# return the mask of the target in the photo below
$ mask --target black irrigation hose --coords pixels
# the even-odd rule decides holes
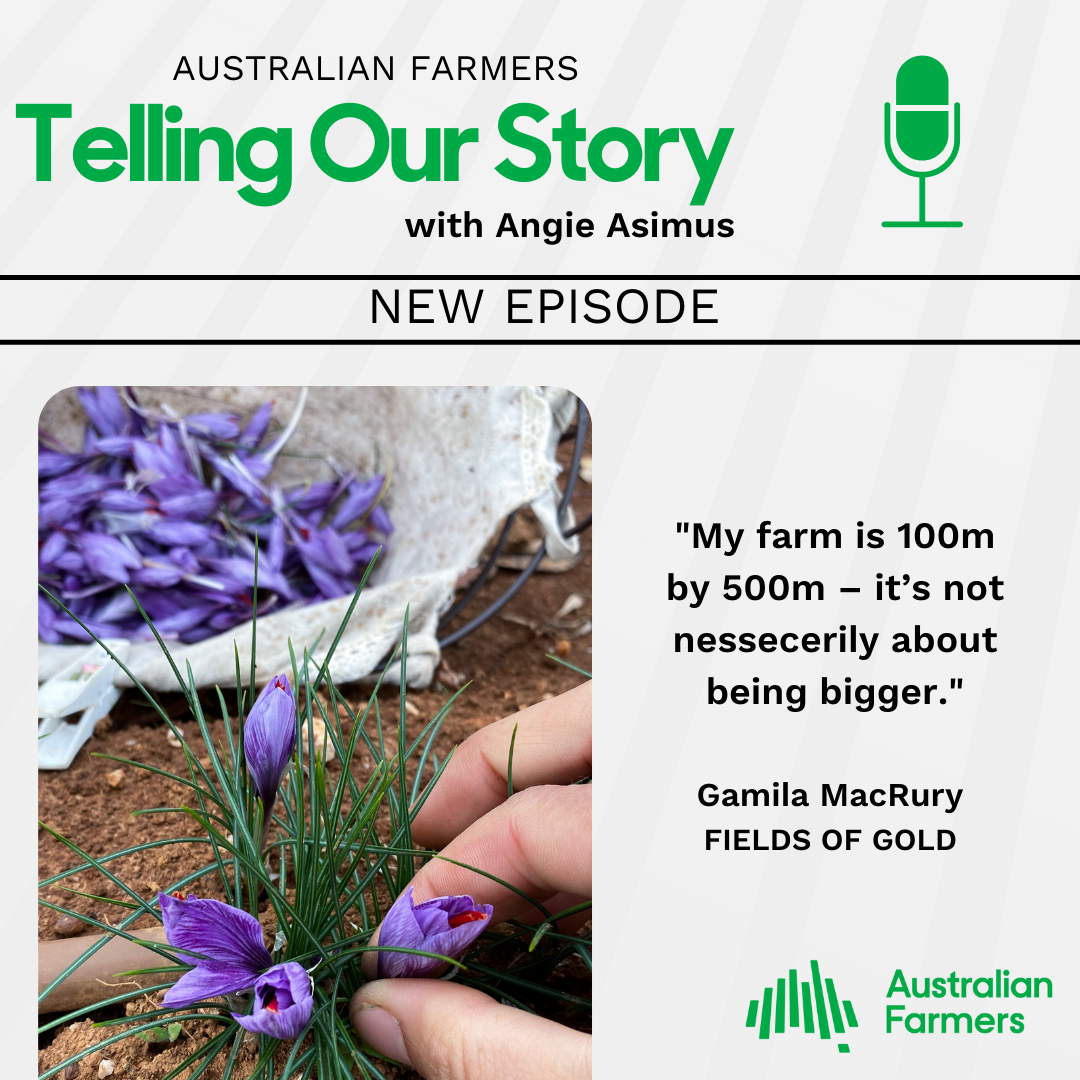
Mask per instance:
[[[562,534],[564,538],[569,538],[582,532],[586,529],[591,526],[592,512],[584,517],[584,518]]]
[[[482,613],[457,630],[438,642],[440,649],[444,650],[451,645],[455,644],[493,616],[507,604],[532,575],[545,553],[545,547],[542,545],[512,585]]]
[[[457,630],[438,642],[440,649],[444,650],[462,639],[496,614],[516,595],[535,571],[546,552],[546,544],[542,544],[525,568],[510,587],[484,611]],[[560,524],[575,490],[587,432],[588,414],[583,402],[579,398],[575,446],[566,488],[558,509],[557,520]],[[591,514],[562,535],[569,537],[583,531],[591,522]],[[463,602],[455,607],[458,611],[465,606]],[[476,580],[480,583],[486,574],[486,569],[484,575]],[[508,525],[504,527],[504,536],[508,529]],[[475,592],[479,587],[474,582]]]
[[[439,621],[438,629],[442,629],[448,624],[466,607],[486,581],[488,576],[502,552],[518,510],[514,510],[507,516],[504,526],[493,551],[486,564],[467,591]]]

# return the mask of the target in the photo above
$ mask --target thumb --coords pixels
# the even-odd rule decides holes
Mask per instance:
[[[350,1018],[361,1039],[380,1053],[411,1066],[427,1080],[569,1080],[591,1080],[591,1036],[497,1002],[480,991],[449,982],[420,979],[384,979],[365,984],[350,1002]]]

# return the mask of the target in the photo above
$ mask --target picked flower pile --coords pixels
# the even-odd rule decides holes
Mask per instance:
[[[151,636],[125,586],[131,588],[163,637],[190,643],[218,634],[250,618],[257,600],[252,589],[258,548],[258,613],[351,594],[368,563],[393,526],[381,500],[388,484],[384,474],[365,479],[332,463],[337,479],[284,490],[266,479],[298,422],[304,399],[284,430],[268,438],[273,402],[264,403],[245,426],[231,413],[205,413],[179,417],[145,409],[129,391],[101,386],[77,391],[88,420],[81,450],[73,450],[42,431],[39,455],[39,579],[95,636],[145,639]],[[42,595],[39,599],[39,637],[46,642],[89,641],[86,630]]]

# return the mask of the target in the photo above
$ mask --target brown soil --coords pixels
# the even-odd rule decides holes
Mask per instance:
[[[445,721],[434,748],[440,757],[484,725],[579,684],[583,676],[544,657],[561,646],[569,663],[591,670],[591,532],[581,534],[582,559],[564,573],[537,573],[503,611],[444,653],[443,666],[429,690],[408,692],[408,699],[419,711],[407,723],[411,739],[454,692],[456,678],[471,682]],[[121,766],[92,754],[107,754],[139,761],[185,775],[183,751],[167,742],[168,729],[136,691],[128,691],[65,772],[39,772],[39,819],[95,856],[173,835],[198,835],[198,826],[175,815],[131,816],[134,811],[186,802],[179,784],[127,765],[121,785],[112,788],[106,775]],[[162,1077],[221,1027],[209,1021],[186,1023],[177,1043],[159,1052],[134,1036],[84,1058],[70,1076],[96,1077],[101,1056],[114,1061],[116,1076]],[[149,850],[109,864],[115,874],[146,898],[206,862],[206,847],[192,844]],[[39,1068],[43,1072],[112,1032],[91,1028],[91,1021],[125,1016],[119,1005],[78,1022],[51,1030],[40,1037]],[[48,886],[41,898],[109,923],[122,909]],[[39,877],[44,879],[81,861],[43,829],[39,828]],[[515,579],[513,571],[496,570],[452,630],[496,599]],[[205,763],[207,755],[181,694],[159,697]],[[567,991],[588,996],[589,977],[582,964],[566,962],[553,976]],[[64,881],[71,888],[112,898],[123,894],[93,870]],[[391,730],[400,705],[395,687],[380,691],[379,700],[387,730],[387,753],[397,745]],[[511,546],[525,551],[540,529],[528,513],[523,513],[511,537]],[[58,937],[58,913],[39,908],[39,941]],[[591,485],[579,481],[573,503],[578,520],[591,510]],[[367,701],[370,691],[361,684],[339,688],[353,709]],[[569,595],[577,593],[586,603],[554,626],[550,623]],[[127,1004],[127,1015],[154,1007],[146,996]],[[256,1059],[252,1048],[251,1061],[237,1063],[236,1078],[247,1076]],[[225,741],[221,720],[209,723],[214,742]],[[216,700],[203,696],[208,717],[219,711]],[[572,444],[562,443],[559,459],[568,466]],[[219,1062],[201,1075],[211,1080],[220,1076]],[[369,757],[359,754],[359,769],[372,767]],[[416,1074],[390,1068],[388,1076]],[[333,778],[338,765],[335,761],[327,768]],[[214,896],[213,889],[200,889],[200,895]],[[570,1019],[548,1009],[554,1019]]]

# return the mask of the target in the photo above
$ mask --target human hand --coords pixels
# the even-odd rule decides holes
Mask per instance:
[[[489,725],[463,742],[412,825],[415,843],[435,848],[454,860],[484,869],[544,903],[551,912],[565,910],[591,895],[591,785],[572,784],[591,773],[591,683]],[[455,983],[428,979],[376,979],[376,952],[365,954],[364,973],[369,980],[350,1002],[350,1017],[360,1037],[382,1054],[410,1065],[428,1080],[585,1080],[591,1076],[591,1036],[499,1003],[482,992]],[[444,895],[467,894],[494,907],[492,923],[538,913],[522,897],[485,877],[440,859],[432,859],[412,880],[416,902]],[[513,774],[515,794],[508,800],[506,770],[511,736],[516,723]],[[559,929],[571,930],[588,916],[563,919]]]

